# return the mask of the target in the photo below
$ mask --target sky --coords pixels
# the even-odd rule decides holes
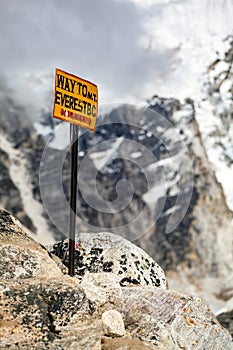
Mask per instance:
[[[0,74],[7,76],[9,83],[18,93],[18,98],[23,101],[29,99],[40,105],[43,101],[48,90],[52,91],[55,66],[98,84],[101,103],[141,101],[155,94],[166,96],[186,97],[196,93],[194,89],[198,90],[198,80],[208,63],[215,56],[216,47],[221,46],[221,40],[232,30],[233,0],[93,0],[42,0],[38,1],[26,0],[0,0]]]

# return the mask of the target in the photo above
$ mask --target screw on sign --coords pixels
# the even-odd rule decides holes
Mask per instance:
[[[88,81],[66,72],[57,68],[55,76],[55,83],[54,102],[53,117],[65,121],[70,122],[70,140],[71,162],[71,173],[70,196],[70,214],[69,237],[69,275],[74,276],[74,261],[75,247],[77,250],[77,244],[75,244],[76,213],[77,189],[78,157],[78,126],[86,128],[93,132],[95,131],[96,121],[98,113],[98,90],[96,85]]]

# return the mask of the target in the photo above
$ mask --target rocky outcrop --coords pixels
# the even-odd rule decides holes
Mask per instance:
[[[128,285],[122,288],[115,272],[87,272],[83,275],[72,278],[62,273],[51,255],[23,231],[21,225],[8,213],[1,210],[0,232],[1,248],[8,247],[4,252],[2,263],[6,262],[0,280],[0,348],[5,349],[46,349],[50,350],[75,349],[83,350],[124,349],[133,350],[140,349],[159,349],[170,350],[181,349],[232,350],[232,344],[230,335],[218,322],[206,303],[200,298],[185,294],[173,292],[164,288],[159,288],[152,285]],[[20,263],[24,268],[28,265],[26,273],[14,273]],[[24,257],[17,249],[24,247]],[[17,261],[14,254],[15,248],[19,257]],[[8,264],[11,258],[13,263]]]
[[[0,212],[0,274],[2,279],[24,279],[36,277],[43,278],[44,276],[58,278],[62,276],[62,272],[55,262],[51,258],[46,250],[41,245],[37,243],[28,235],[24,231],[21,224],[11,215],[7,212],[2,210]]]
[[[78,236],[76,236],[75,265],[75,271],[77,275],[83,275],[88,272],[110,272],[116,275],[121,286],[125,286],[129,284],[144,285],[153,285],[160,288],[166,288],[166,279],[163,271],[159,265],[147,254],[138,247],[132,244],[128,241],[119,236],[107,232],[103,233],[82,233]],[[62,260],[68,267],[68,239],[57,243],[50,248],[51,252]]]
[[[217,317],[218,321],[229,331],[232,337],[233,337],[233,309],[232,311],[220,313]]]

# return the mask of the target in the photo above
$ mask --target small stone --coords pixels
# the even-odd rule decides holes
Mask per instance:
[[[116,310],[107,310],[109,311],[105,311],[102,315],[102,324],[104,335],[105,335],[113,337],[121,337],[125,335],[125,329],[123,319],[121,314]]]
[[[87,298],[94,303],[96,303],[101,307],[103,312],[112,308],[112,304],[117,309],[122,308],[123,306],[122,289],[119,284],[116,275],[104,272],[100,273],[86,273],[81,282],[81,286],[85,292]]]

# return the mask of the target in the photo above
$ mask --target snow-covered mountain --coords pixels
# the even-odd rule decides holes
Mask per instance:
[[[209,159],[214,166],[218,181],[221,182],[227,201],[228,207],[233,211],[233,185],[232,181],[233,165],[233,104],[232,100],[233,78],[233,69],[232,65],[233,57],[233,48],[232,35],[225,39],[226,50],[225,53],[218,56],[214,62],[210,64],[205,75],[202,98],[196,102],[196,108],[197,120],[200,126],[200,129],[207,153]]]

